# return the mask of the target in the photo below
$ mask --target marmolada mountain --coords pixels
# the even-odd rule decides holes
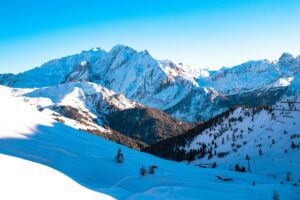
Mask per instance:
[[[55,182],[63,185],[65,180],[57,170],[79,183],[76,195],[82,195],[81,199],[252,199],[275,199],[300,199],[300,67],[300,56],[295,57],[288,53],[284,53],[275,61],[264,60],[250,61],[228,68],[224,67],[216,71],[201,69],[197,70],[182,63],[177,64],[169,60],[156,60],[147,50],[139,52],[127,46],[117,45],[109,51],[97,48],[47,62],[41,66],[18,74],[0,74],[0,142],[1,164],[4,168],[11,162],[18,166],[27,166],[29,161],[36,163],[36,170],[47,171],[49,177],[56,177]],[[11,160],[11,156],[27,160]],[[0,180],[7,174],[1,170]],[[51,188],[56,186],[44,179]],[[69,191],[75,191],[70,185]],[[36,185],[45,184],[37,181]]]

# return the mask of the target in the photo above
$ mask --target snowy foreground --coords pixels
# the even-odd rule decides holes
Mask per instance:
[[[87,133],[77,130],[53,120],[50,111],[39,112],[35,107],[25,102],[21,98],[13,97],[10,89],[0,86],[0,120],[1,124],[0,129],[0,199],[93,199],[110,199],[106,194],[116,199],[226,199],[261,199],[265,200],[272,199],[273,192],[277,191],[281,199],[300,199],[299,187],[284,185],[268,177],[227,171],[219,169],[203,169],[157,158],[151,155],[139,152]],[[139,173],[141,166],[148,168],[149,164],[159,166],[155,174],[141,177]],[[124,163],[118,165],[114,160],[118,147],[122,149],[125,159]],[[232,178],[232,181],[226,182],[217,179],[216,175],[227,178]],[[252,185],[255,180],[256,186]],[[73,182],[70,178],[77,182]]]
[[[1,179],[0,184],[1,191],[0,198],[9,200],[12,199],[71,199],[79,199],[92,200],[97,199],[110,200],[115,198],[96,192],[92,191],[76,183],[69,178],[62,174],[48,167],[30,161],[26,161],[21,159],[0,154],[0,159],[0,175]]]

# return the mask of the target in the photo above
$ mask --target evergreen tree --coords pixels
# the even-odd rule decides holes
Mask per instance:
[[[188,155],[187,159],[189,163],[195,160],[195,156],[192,150],[188,153]]]
[[[248,164],[248,171],[250,171],[250,160],[249,162],[250,158],[249,155],[246,155],[246,159]]]
[[[147,172],[144,166],[142,166],[140,170],[140,174],[141,176],[145,176]]]
[[[290,177],[291,173],[289,172],[287,172],[287,174],[286,178],[287,182],[290,182]]]
[[[273,194],[273,198],[271,199],[275,200],[279,200],[279,195],[276,190],[275,192],[274,190]]]
[[[236,137],[234,132],[232,135],[232,141],[235,142],[236,141]]]
[[[156,166],[152,165],[150,165],[148,169],[148,174],[155,174],[155,170]]]
[[[241,172],[246,172],[244,165],[241,169]]]
[[[262,156],[262,149],[259,149],[259,155]]]
[[[213,164],[212,162],[211,168],[216,168],[217,167],[217,163],[215,161]]]
[[[211,150],[209,150],[208,155],[208,159],[211,159],[212,158],[212,154]]]
[[[236,164],[235,167],[235,171],[240,171],[240,168],[238,164]]]
[[[291,145],[292,150],[293,149],[298,147],[297,146],[292,140]]]
[[[119,148],[117,152],[117,155],[115,157],[115,161],[118,163],[123,163],[124,161],[124,156],[120,148]]]

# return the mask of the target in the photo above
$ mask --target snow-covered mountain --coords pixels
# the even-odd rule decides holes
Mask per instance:
[[[31,88],[49,86],[57,85],[59,83],[63,82],[68,74],[73,73],[71,72],[79,66],[77,65],[83,64],[85,60],[91,63],[95,62],[106,54],[106,52],[99,48],[95,48],[88,51],[84,51],[79,54],[74,55],[65,57],[58,59],[52,60],[46,63],[39,67],[34,68],[28,71],[14,75],[10,74],[0,75],[0,83],[4,85],[11,86],[19,88]]]
[[[80,82],[70,82],[47,87],[32,89],[11,89],[14,95],[24,98],[24,101],[37,107],[42,112],[51,112],[55,119],[66,124],[78,129],[84,130],[122,144],[138,149],[144,148],[148,144],[152,144],[167,138],[178,135],[193,127],[193,125],[188,123],[182,122],[157,109],[149,108],[127,99],[122,94],[118,94],[95,83],[82,81]]]
[[[184,134],[161,142],[150,147],[146,151],[162,157],[181,161],[188,160],[190,164],[202,167],[207,167],[214,163],[218,169],[236,170],[236,163],[240,168],[244,167],[248,172],[247,154],[250,158],[250,173],[263,174],[272,177],[279,182],[299,185],[300,174],[297,166],[300,166],[300,126],[299,122],[300,116],[300,104],[292,102],[299,102],[300,96],[294,98],[280,101],[272,106],[267,106],[251,108],[247,107],[238,107],[230,110],[198,126]]]
[[[291,54],[285,53],[278,59],[280,60],[271,62],[267,60],[255,61],[250,61],[240,65],[230,68],[222,68],[218,71],[214,72],[210,77],[200,77],[198,80],[199,84],[208,87],[212,87],[224,95],[233,94],[257,90],[267,89],[273,87],[284,87],[289,86],[297,74],[299,74],[300,66],[300,55],[298,58],[294,58]]]
[[[148,154],[136,151],[126,147],[76,129],[54,120],[51,112],[40,112],[35,105],[24,101],[24,97],[16,95],[10,88],[0,87],[0,119],[1,123],[0,130],[0,172],[1,176],[0,185],[3,190],[0,194],[0,199],[51,199],[55,198],[88,199],[125,199],[129,200],[140,199],[196,199],[200,197],[212,199],[226,199],[230,200],[241,199],[256,199],[260,200],[271,199],[275,191],[282,200],[299,199],[298,187],[291,186],[287,184],[280,185],[277,180],[264,176],[252,174],[243,174],[220,169],[204,169],[161,159]],[[143,165],[147,170],[150,165],[157,166],[154,174],[139,175]],[[119,147],[124,154],[124,163],[118,163],[114,160]],[[47,167],[57,170],[90,190],[86,190],[69,180],[65,176]],[[30,160],[25,161],[16,158]],[[230,180],[226,182],[220,179]],[[252,186],[254,180],[256,185]],[[17,157],[13,158],[5,155]],[[49,166],[46,167],[38,164]]]
[[[245,105],[256,106],[264,104],[273,103],[285,94],[294,94],[298,92],[299,84],[299,77],[300,61],[300,57],[295,58],[288,54],[284,53],[278,61],[271,62],[266,60],[258,61],[250,61],[241,65],[230,68],[223,68],[218,71],[198,70],[194,70],[190,67],[182,64],[177,65],[168,60],[156,60],[146,51],[139,52],[127,46],[117,45],[107,52],[99,48],[83,52],[79,54],[55,60],[46,63],[40,67],[16,75],[10,74],[6,74],[0,75],[0,84],[12,87],[31,88],[38,87],[53,86],[61,83],[79,81],[87,81],[96,83],[116,92],[123,94],[126,98],[144,105],[162,110],[180,119],[193,122],[201,120],[206,120],[226,110],[233,105]],[[271,95],[276,92],[275,98]]]

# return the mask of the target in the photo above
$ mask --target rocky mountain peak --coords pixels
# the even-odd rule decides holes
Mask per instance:
[[[279,64],[279,65],[287,67],[288,66],[293,64],[295,60],[295,59],[292,54],[288,53],[283,53],[280,57],[278,62]]]

